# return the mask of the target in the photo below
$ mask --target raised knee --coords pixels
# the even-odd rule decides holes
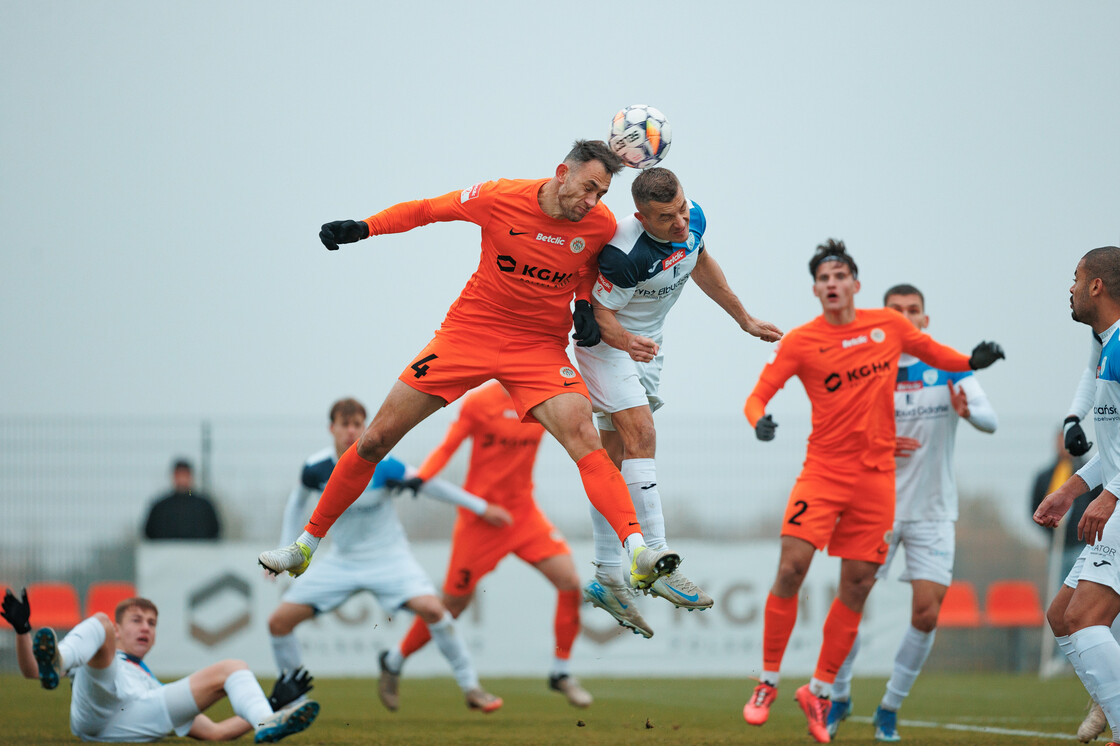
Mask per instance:
[[[356,446],[358,455],[368,461],[380,461],[388,451],[383,436],[371,426],[365,430],[359,439]]]
[[[268,620],[268,627],[270,634],[275,637],[285,636],[293,631],[293,626],[277,613],[273,613]]]

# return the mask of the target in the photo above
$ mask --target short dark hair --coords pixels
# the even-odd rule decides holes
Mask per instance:
[[[824,243],[817,246],[814,255],[809,262],[810,275],[815,279],[817,270],[820,264],[826,261],[836,261],[844,263],[849,267],[854,277],[858,277],[858,268],[855,261],[847,252],[844,242],[830,238]]]
[[[147,598],[137,597],[132,597],[122,601],[115,607],[114,618],[116,623],[120,624],[128,610],[134,607],[154,612],[158,618],[158,610],[155,604]]]
[[[642,170],[632,183],[631,190],[634,201],[637,207],[652,202],[667,203],[673,201],[680,189],[680,182],[672,171],[662,167],[655,167]]]
[[[182,469],[189,471],[193,471],[191,462],[185,458],[181,457],[174,460],[172,466],[172,471],[176,471]]]
[[[886,291],[882,300],[885,306],[889,297],[896,295],[917,295],[921,301],[924,310],[924,296],[920,290],[911,284],[904,283],[893,286]]]
[[[624,163],[620,157],[614,153],[606,143],[600,140],[576,140],[563,162],[570,164],[583,164],[597,159],[611,175],[617,174],[624,167]]]
[[[1098,278],[1102,280],[1107,294],[1113,301],[1120,301],[1120,248],[1113,246],[1105,246],[1091,250],[1085,254],[1082,260],[1089,279]]]
[[[360,416],[364,422],[368,414],[363,406],[357,399],[350,397],[337,400],[331,407],[329,413],[330,421],[332,424],[340,419],[349,418],[356,415]]]

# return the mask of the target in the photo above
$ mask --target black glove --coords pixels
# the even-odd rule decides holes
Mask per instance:
[[[601,337],[599,327],[595,318],[594,311],[589,301],[585,300],[576,300],[573,313],[574,332],[573,337],[576,341],[577,346],[585,347],[594,346],[600,343]]]
[[[391,494],[395,495],[400,493],[407,489],[412,491],[412,496],[416,497],[425,480],[417,476],[405,479],[385,479],[384,486],[389,490]]]
[[[762,441],[769,441],[774,439],[777,425],[770,414],[761,417],[755,426],[756,437]]]
[[[311,690],[313,677],[301,666],[289,671],[284,671],[275,683],[271,694],[268,699],[270,705],[274,712],[293,702]]]
[[[1093,442],[1088,441],[1084,432],[1080,424],[1080,419],[1075,415],[1070,415],[1063,421],[1065,449],[1074,457],[1082,456],[1089,451],[1093,444]]]
[[[26,589],[22,591],[22,601],[14,595],[11,589],[7,589],[2,604],[0,614],[14,629],[17,634],[23,634],[31,632],[31,626],[29,621],[30,611]]]
[[[328,250],[337,250],[342,243],[352,243],[367,238],[369,229],[368,225],[363,221],[344,220],[342,221],[333,221],[322,225],[319,237],[321,241]]]
[[[997,343],[993,342],[983,341],[977,345],[973,350],[969,362],[970,369],[977,370],[982,369],[991,365],[999,359],[1004,359],[1005,357],[1003,350]]]

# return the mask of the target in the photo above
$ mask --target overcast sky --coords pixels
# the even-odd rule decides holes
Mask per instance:
[[[999,412],[1062,417],[1086,358],[1087,331],[1069,318],[1068,289],[1077,260],[1088,248],[1120,243],[1120,2],[981,2],[647,2],[636,5],[593,2],[20,2],[1,0],[0,16],[0,225],[2,232],[0,414],[318,415],[338,395],[353,394],[374,404],[429,338],[478,262],[478,229],[467,222],[435,225],[326,252],[316,238],[321,222],[364,217],[396,202],[441,194],[487,179],[548,177],[575,138],[603,138],[614,112],[631,102],[656,105],[673,124],[673,144],[666,162],[709,216],[708,246],[751,313],[789,329],[819,314],[806,264],[817,242],[843,238],[861,268],[860,306],[877,306],[886,287],[905,280],[925,290],[934,336],[965,351],[984,338],[1003,343],[1008,358],[981,376]],[[739,411],[768,354],[769,346],[746,336],[696,288],[690,288],[670,317],[665,340],[664,394],[674,406],[702,413]],[[605,201],[619,216],[632,211],[629,171],[617,177]],[[794,383],[783,406],[804,409],[804,395]]]

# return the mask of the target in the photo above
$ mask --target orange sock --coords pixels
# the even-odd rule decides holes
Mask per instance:
[[[861,614],[853,611],[836,598],[831,606],[823,627],[823,642],[814,677],[823,682],[833,683],[838,672],[851,650],[857,635]]]
[[[788,598],[777,597],[772,592],[767,595],[764,614],[763,657],[763,670],[778,672],[790,637],[796,622],[798,607],[798,598],[796,594]]]
[[[342,513],[359,497],[369,484],[378,463],[365,460],[357,452],[357,445],[353,444],[343,453],[334,469],[309,521],[305,528],[310,534],[322,538]]]
[[[407,658],[426,644],[432,638],[428,627],[419,616],[416,616],[408,632],[400,644],[400,650],[403,657]]]
[[[579,460],[577,464],[585,491],[591,503],[610,524],[622,542],[632,533],[642,533],[627,486],[619,471],[610,459],[605,449],[599,449],[588,454]]]
[[[580,590],[558,591],[557,605],[554,620],[554,631],[556,643],[555,656],[560,659],[569,659],[572,647],[580,628],[579,608],[582,601],[582,594]]]

